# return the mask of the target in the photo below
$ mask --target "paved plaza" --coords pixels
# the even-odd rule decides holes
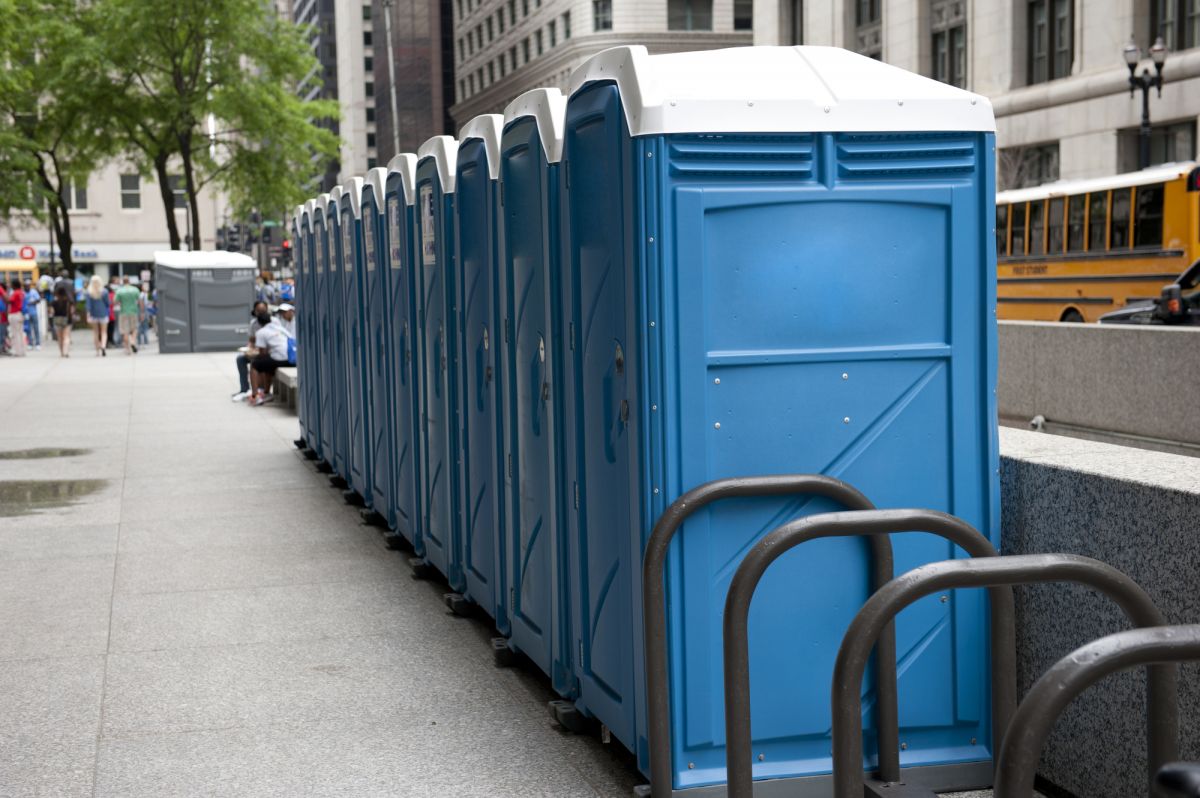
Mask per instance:
[[[484,624],[448,614],[439,583],[412,581],[404,556],[392,553],[293,448],[297,418],[274,406],[253,409],[227,400],[236,385],[232,355],[125,355],[117,350],[95,359],[88,340],[77,334],[72,358],[61,360],[52,345],[24,359],[0,359],[0,796],[627,796],[641,780],[623,749],[558,731],[545,710],[550,687],[528,670],[495,668]]]

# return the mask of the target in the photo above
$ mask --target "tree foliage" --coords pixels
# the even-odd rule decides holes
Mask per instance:
[[[306,185],[337,154],[338,138],[316,122],[337,116],[336,102],[303,100],[298,93],[304,80],[319,80],[319,68],[303,31],[275,14],[273,4],[259,0],[0,0],[0,221],[49,218],[68,257],[72,239],[65,189],[109,160],[120,156],[156,178],[164,207],[171,248],[181,245],[170,176],[179,173],[186,189],[193,242],[200,240],[198,193],[207,187],[225,193],[239,216],[255,209],[272,216],[302,200],[309,192]]]
[[[70,0],[0,0],[0,143],[0,216],[9,224],[27,224],[49,218],[66,268],[73,268],[69,192],[73,181],[81,181],[114,153],[114,143],[105,130],[105,114],[97,99],[105,90],[103,49],[95,37],[95,14],[91,6]]]

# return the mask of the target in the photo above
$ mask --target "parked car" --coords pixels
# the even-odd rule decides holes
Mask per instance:
[[[1163,287],[1161,296],[1152,300],[1130,304],[1123,308],[1107,313],[1100,317],[1099,322],[1110,324],[1143,324],[1200,326],[1200,260],[1196,260],[1174,283]]]

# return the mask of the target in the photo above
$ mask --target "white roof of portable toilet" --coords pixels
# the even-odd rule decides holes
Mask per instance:
[[[397,172],[400,176],[402,189],[407,205],[415,205],[415,174],[417,158],[414,153],[399,153],[389,161],[387,168],[389,172]]]
[[[593,81],[614,81],[618,86],[630,132],[634,136],[674,133],[968,131],[995,131],[995,120],[989,99],[840,48],[815,46],[733,48],[650,56],[643,45],[615,47],[601,52],[581,64],[570,76],[570,94]]]
[[[316,212],[319,211],[323,219],[328,215],[328,205],[330,201],[330,193],[324,193],[313,199],[314,205],[313,212],[315,217]]]
[[[492,180],[498,179],[500,164],[500,143],[504,121],[504,116],[500,114],[482,114],[468,121],[461,130],[459,135],[460,147],[469,140],[476,139],[483,141],[488,163],[489,174]]]
[[[385,205],[384,201],[385,193],[385,187],[388,170],[384,167],[375,167],[368,171],[365,184],[371,186],[373,191],[376,210],[377,215],[385,213]]]
[[[361,218],[361,206],[363,178],[355,176],[349,179],[345,185],[339,187],[335,187],[331,193],[331,197],[337,201],[340,212],[347,202],[353,218]]]
[[[417,155],[418,162],[427,157],[433,157],[438,172],[443,193],[455,193],[456,159],[459,142],[452,137],[445,135],[438,135],[430,138],[420,146]]]
[[[556,88],[539,88],[525,92],[512,101],[505,109],[503,117],[505,126],[518,118],[530,116],[535,118],[540,138],[548,163],[555,163],[561,160],[565,113],[567,98]],[[644,54],[646,48],[638,46]]]
[[[313,214],[315,207],[316,201],[315,198],[307,200],[302,207],[302,222],[309,225],[311,227]]]
[[[154,252],[154,265],[182,269],[245,268],[257,268],[257,262],[246,254],[224,251],[187,251],[170,250]]]

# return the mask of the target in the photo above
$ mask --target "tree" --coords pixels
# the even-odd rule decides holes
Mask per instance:
[[[144,168],[152,168],[158,176],[173,248],[179,247],[168,166],[178,162],[187,199],[193,241],[200,239],[198,193],[210,184],[227,192],[239,216],[254,208],[280,210],[306,197],[305,181],[337,153],[338,137],[314,123],[337,115],[335,102],[302,100],[298,94],[300,83],[316,71],[317,63],[300,29],[273,13],[271,5],[260,0],[105,0],[98,2],[114,74],[127,77],[110,106],[129,147],[137,153]]]
[[[48,218],[60,248],[64,267],[74,271],[70,212],[72,187],[114,154],[114,145],[104,128],[105,116],[97,99],[105,88],[102,50],[95,37],[95,17],[91,5],[73,0],[0,0],[0,218],[9,224],[23,225]]]

